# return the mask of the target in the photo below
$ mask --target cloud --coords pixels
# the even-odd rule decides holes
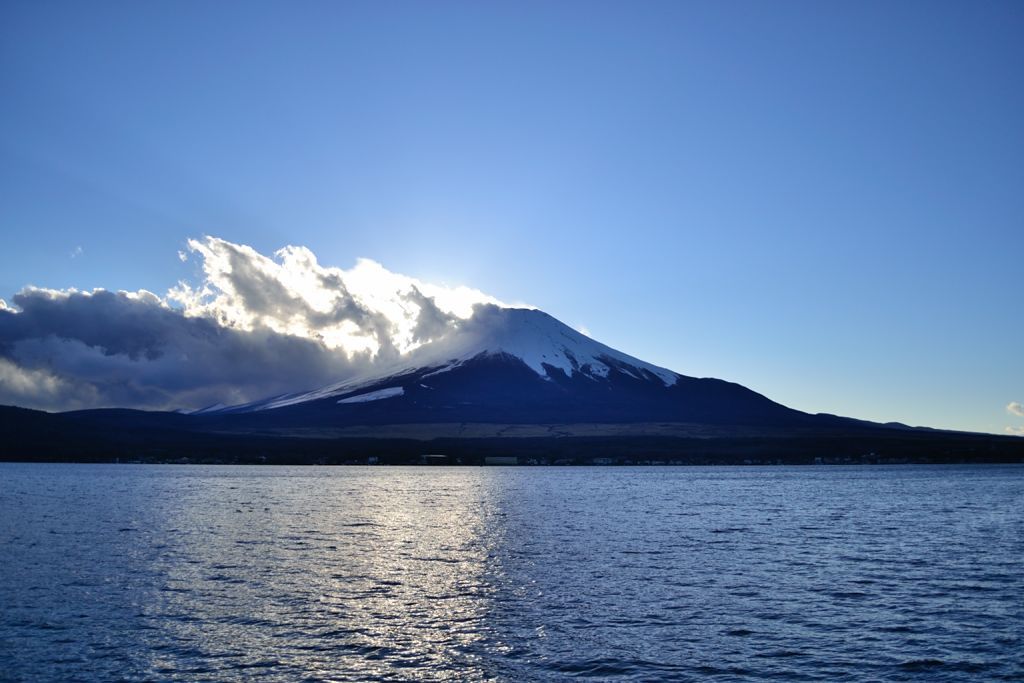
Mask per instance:
[[[32,407],[44,407],[55,404],[62,405],[70,399],[69,393],[70,389],[62,379],[45,369],[31,369],[21,367],[9,359],[0,357],[0,403]]]
[[[458,317],[452,313],[441,310],[434,299],[423,294],[416,286],[412,286],[411,291],[403,295],[403,298],[418,307],[418,313],[416,317],[416,323],[412,330],[412,343],[425,343],[442,337],[453,329]]]
[[[84,253],[83,247],[79,245],[74,247],[74,248],[70,253],[70,258],[74,259],[80,256]]]
[[[189,250],[202,256],[205,279],[198,288],[182,282],[167,294],[190,317],[205,317],[217,320],[223,326],[247,331],[263,327],[280,333],[318,340],[328,347],[348,354],[365,353],[387,357],[404,354],[444,333],[450,320],[470,318],[475,304],[488,303],[503,305],[497,300],[471,288],[434,285],[388,271],[376,262],[361,258],[351,270],[321,266],[312,251],[304,247],[288,246],[274,253],[274,259],[262,255],[252,248],[212,237],[188,241]]]
[[[1014,401],[1012,401],[1006,405],[1006,412],[1015,416],[1024,417],[1024,404]],[[1006,426],[1005,431],[1009,434],[1024,436],[1024,426]]]
[[[47,409],[66,409],[107,406],[123,406],[159,409],[194,408],[217,402],[236,403],[317,386],[329,378],[342,377],[359,371],[372,361],[369,357],[353,357],[333,352],[316,341],[260,329],[245,331],[226,328],[207,318],[185,316],[150,292],[63,292],[30,288],[13,297],[20,312],[0,311],[0,403]]]
[[[502,304],[477,290],[431,284],[389,271],[376,262],[361,259],[349,270],[321,266],[312,252],[303,247],[287,246],[268,258],[250,247],[211,237],[188,241],[189,250],[202,258],[202,280],[197,283],[180,282],[163,297],[149,291],[59,290],[29,287],[15,295],[10,304],[0,299],[0,403],[52,410],[118,406],[155,409],[196,408],[215,403],[236,404],[284,393],[311,389],[367,371],[374,364],[391,362],[456,330],[480,304]]]

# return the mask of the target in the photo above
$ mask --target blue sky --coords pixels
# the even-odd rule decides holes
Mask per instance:
[[[196,279],[196,262],[176,258],[189,238],[210,234],[269,253],[287,244],[308,246],[324,264],[349,268],[362,256],[422,281],[470,285],[505,301],[526,301],[630,354],[690,375],[731,378],[797,409],[997,433],[1024,422],[1005,407],[1024,398],[1024,318],[1021,314],[1024,230],[1024,6],[1016,2],[322,3],[5,3],[0,7],[0,296],[8,300],[25,285],[166,291],[181,279]]]

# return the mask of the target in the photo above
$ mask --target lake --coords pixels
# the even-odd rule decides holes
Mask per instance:
[[[88,465],[4,463],[0,465],[0,680],[249,680],[540,681],[573,679],[855,681],[1022,680],[1024,669],[1024,466],[435,468]]]

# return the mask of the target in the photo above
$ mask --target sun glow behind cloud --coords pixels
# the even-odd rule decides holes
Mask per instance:
[[[225,327],[248,331],[262,326],[276,332],[316,340],[333,350],[352,355],[391,356],[409,352],[444,333],[447,327],[472,315],[474,305],[485,303],[503,305],[500,301],[472,288],[435,285],[389,271],[375,261],[360,258],[352,269],[320,266],[314,253],[305,247],[287,246],[275,252],[273,260],[248,247],[213,237],[189,240],[188,249],[201,257],[205,279],[197,288],[183,282],[169,291],[167,299],[181,306],[185,316],[212,318]]]

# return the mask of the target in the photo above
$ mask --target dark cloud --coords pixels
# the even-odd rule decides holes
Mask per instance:
[[[410,291],[402,296],[405,300],[418,306],[419,312],[416,319],[416,323],[412,331],[412,340],[418,343],[426,343],[440,338],[452,330],[454,326],[459,319],[455,316],[442,310],[438,307],[434,298],[424,295],[417,287],[412,286]]]
[[[239,403],[276,394],[311,389],[354,373],[371,362],[367,355],[350,358],[342,352],[332,351],[316,340],[281,334],[262,328],[246,331],[224,327],[205,317],[189,317],[163,304],[156,295],[105,291],[61,293],[44,290],[26,290],[15,296],[13,302],[21,311],[0,308],[0,402],[54,410],[104,406],[126,406],[157,409],[194,408],[216,402]]]
[[[225,276],[230,281],[231,289],[244,309],[257,316],[287,319],[300,313],[304,307],[301,299],[291,293],[278,278],[260,268],[250,255],[234,244],[223,242],[220,246],[226,252],[229,268]]]

